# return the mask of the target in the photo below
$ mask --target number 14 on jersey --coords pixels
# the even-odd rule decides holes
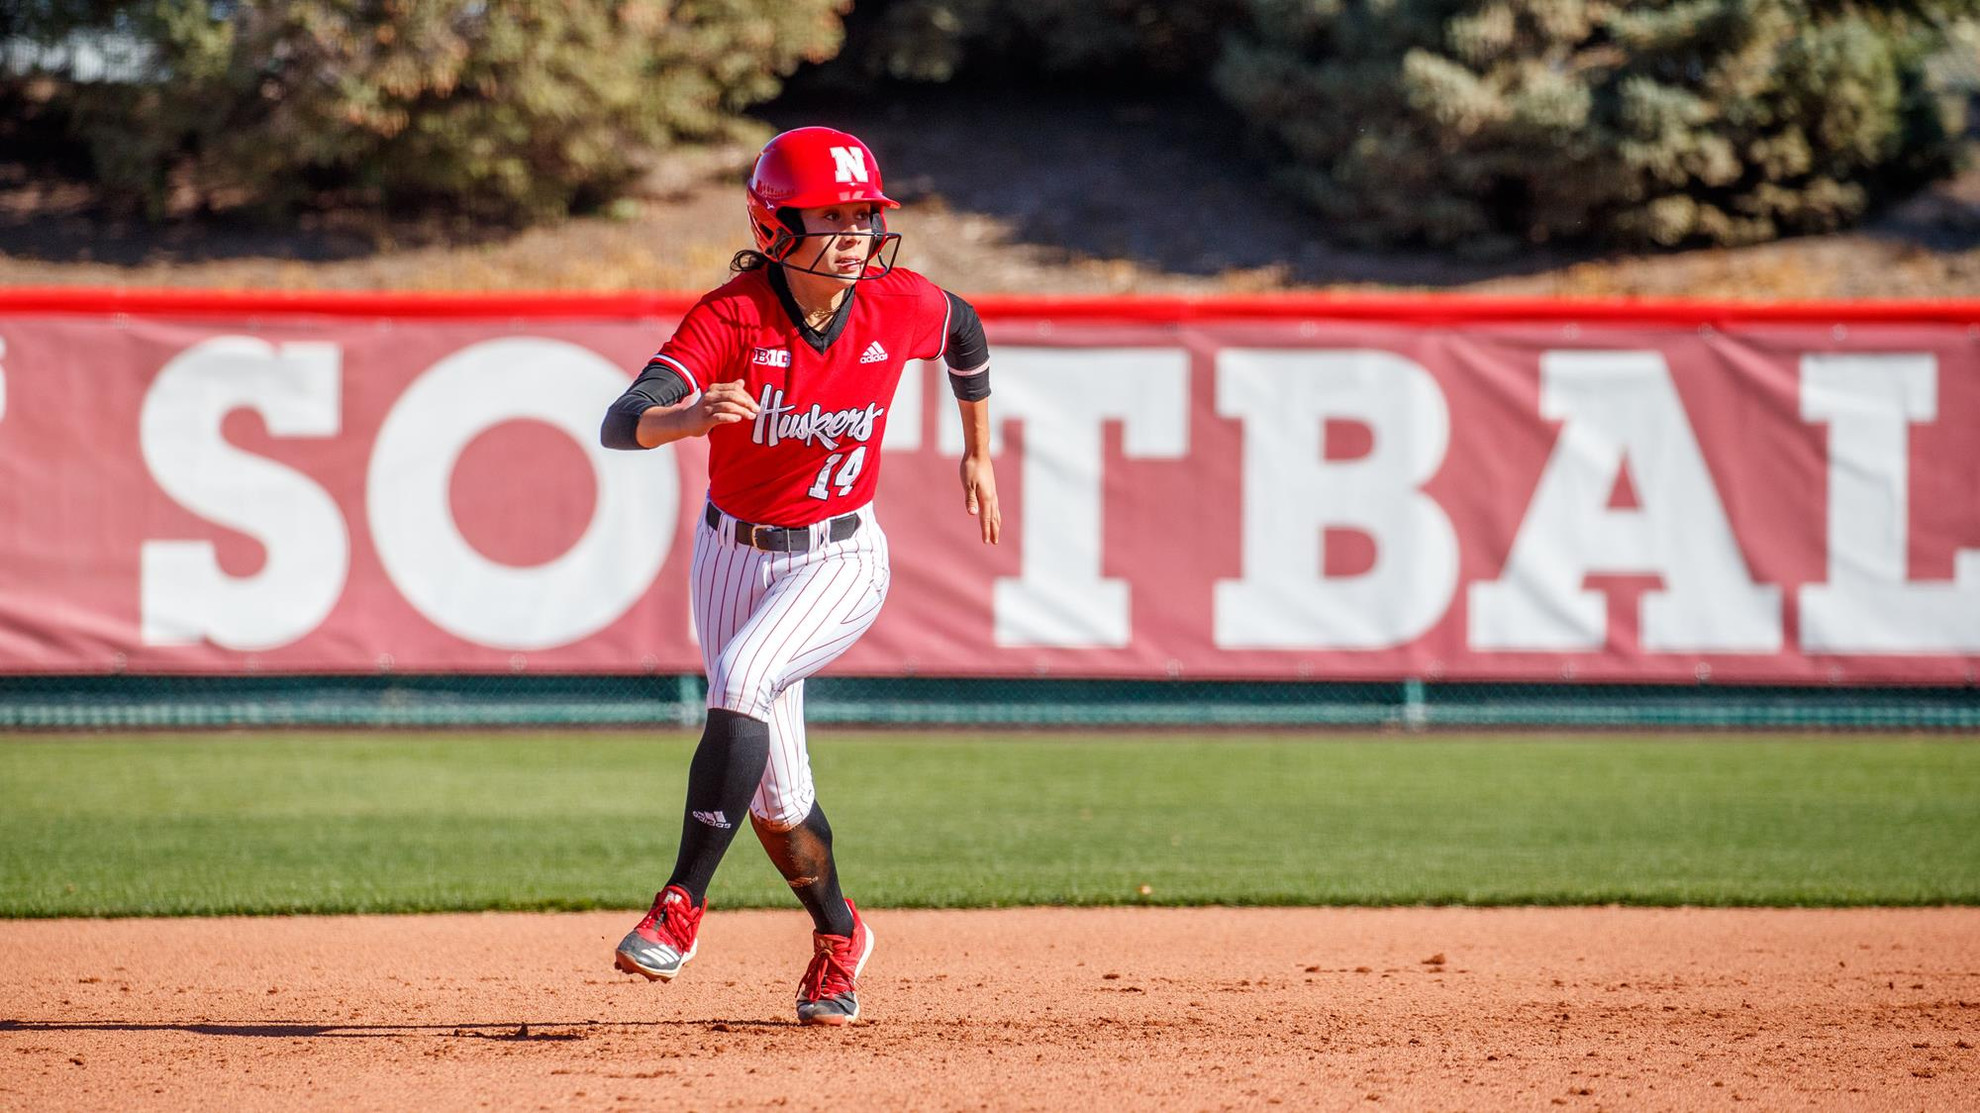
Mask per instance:
[[[865,445],[859,445],[850,454],[832,453],[818,473],[816,480],[807,493],[810,497],[823,500],[831,497],[834,486],[840,496],[850,494],[852,487],[862,468],[867,449]]]

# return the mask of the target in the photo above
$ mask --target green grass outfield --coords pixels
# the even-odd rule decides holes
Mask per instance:
[[[873,907],[1048,904],[1584,904],[1814,905],[1980,903],[1980,745],[1969,739],[1747,736],[1359,737],[887,734],[822,731],[813,737],[814,767],[836,832],[847,893]],[[283,735],[0,736],[0,916],[41,916],[643,907],[671,867],[692,738],[682,734]],[[795,905],[750,834],[740,833],[710,897],[722,907]]]

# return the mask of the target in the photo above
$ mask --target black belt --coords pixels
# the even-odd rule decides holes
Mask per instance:
[[[740,544],[765,551],[793,553],[808,552],[812,546],[812,527],[781,527],[753,524],[733,519],[733,533],[723,530],[723,514],[710,502],[706,507],[705,520],[710,528]],[[837,542],[852,538],[860,528],[859,516],[855,513],[831,519],[826,523],[828,542]]]

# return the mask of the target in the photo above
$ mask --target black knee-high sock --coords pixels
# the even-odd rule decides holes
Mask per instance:
[[[732,711],[710,709],[704,733],[691,762],[681,840],[676,865],[668,884],[681,886],[699,906],[705,902],[705,893],[723,856],[745,815],[767,764],[770,742],[768,723]]]
[[[832,831],[820,806],[815,803],[804,822],[788,830],[774,830],[752,817],[757,835],[772,859],[814,921],[815,930],[826,935],[850,936],[854,929],[852,914],[842,895],[832,849]]]

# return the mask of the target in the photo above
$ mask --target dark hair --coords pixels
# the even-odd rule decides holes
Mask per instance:
[[[769,265],[771,261],[761,252],[751,249],[744,249],[737,252],[732,259],[730,265],[730,270],[735,273],[741,273],[760,269]]]

